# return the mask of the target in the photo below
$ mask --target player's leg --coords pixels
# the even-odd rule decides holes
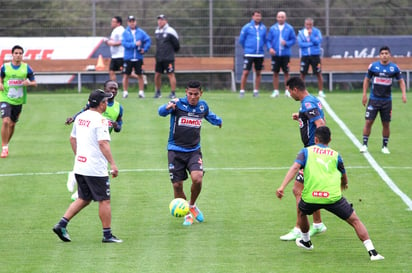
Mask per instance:
[[[129,78],[132,71],[131,61],[124,61],[122,73],[123,73],[123,78],[122,82],[123,86],[123,98],[127,98],[128,96],[128,94]]]
[[[292,191],[295,197],[296,205],[296,214],[297,212],[296,222],[294,228],[288,233],[284,235],[280,236],[280,240],[288,241],[295,240],[301,237],[301,230],[299,224],[299,210],[298,205],[300,201],[301,197],[301,193],[303,189],[303,172],[301,171],[297,174]]]
[[[14,133],[15,126],[18,120],[20,114],[22,110],[22,105],[13,106],[7,103],[2,104],[6,106],[1,109],[2,124],[1,131],[2,145],[1,158],[5,158],[7,157],[9,152],[8,147],[8,145]]]
[[[164,71],[163,67],[162,62],[160,62],[156,61],[155,68],[154,82],[155,86],[155,93],[154,98],[160,98],[161,96],[161,89],[162,79],[161,79],[163,71]]]
[[[387,146],[388,146],[389,139],[390,135],[390,126],[392,107],[392,101],[387,101],[389,102],[383,102],[382,108],[380,112],[380,114],[382,125],[382,153],[387,154],[391,153],[390,152]]]
[[[254,58],[254,65],[256,77],[255,80],[255,84],[253,92],[253,96],[256,97],[258,97],[261,80],[262,77],[261,72],[263,69],[263,64],[264,60],[263,56],[262,58],[258,57],[260,58]]]
[[[251,58],[247,57],[244,57],[243,70],[241,78],[240,87],[240,97],[243,97],[245,94],[245,89],[250,70],[251,70],[252,66]]]
[[[166,70],[170,85],[171,89],[171,93],[169,94],[169,98],[172,99],[176,97],[175,90],[176,92],[176,84],[175,69],[174,61],[170,62],[168,62],[168,65]]]
[[[133,62],[133,66],[136,74],[137,74],[138,80],[138,84],[139,88],[138,97],[141,98],[145,98],[144,89],[143,71],[142,69],[143,61],[141,60],[136,61],[138,62]]]
[[[275,98],[279,96],[279,79],[280,65],[277,57],[276,56],[272,56],[271,59],[271,69],[273,73],[273,80],[272,78],[273,84],[273,91],[271,95],[272,98]]]
[[[305,78],[308,73],[309,65],[309,61],[308,56],[303,56],[302,58],[301,56],[300,69],[300,77],[304,82],[305,80]]]
[[[291,97],[290,94],[291,93],[287,90],[286,83],[288,81],[289,77],[289,69],[290,57],[288,56],[283,56],[282,59],[281,65],[283,73],[284,73],[285,92],[285,94],[286,97]]]
[[[312,69],[317,78],[318,88],[318,96],[323,98],[326,97],[326,96],[323,91],[323,79],[321,65],[321,61],[320,56],[312,56]]]
[[[366,105],[365,118],[365,124],[363,129],[363,133],[362,140],[363,144],[360,149],[360,152],[363,153],[368,151],[368,143],[369,137],[371,133],[372,126],[376,118],[378,111],[378,110],[376,102],[377,101],[369,100],[367,106]]]
[[[313,209],[311,205],[306,203],[301,200],[300,200],[298,206],[297,204],[298,212],[297,222],[301,229],[301,238],[296,238],[295,241],[297,246],[303,248],[307,250],[312,250],[313,248],[312,241],[311,243],[309,229],[310,227],[308,217],[307,215],[312,213],[314,209]]]

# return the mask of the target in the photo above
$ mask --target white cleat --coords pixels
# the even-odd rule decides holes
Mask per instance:
[[[360,153],[365,153],[369,150],[368,149],[367,145],[362,145],[360,149]]]
[[[318,93],[318,97],[325,98],[326,98],[326,96],[324,92],[323,91],[319,91]]]
[[[370,256],[370,260],[372,261],[383,260],[384,258],[385,257],[379,254],[375,255]]]
[[[278,90],[274,90],[271,95],[271,98],[275,98],[279,97],[279,91]]]
[[[390,152],[388,148],[387,147],[383,147],[381,151],[383,154],[390,154]]]

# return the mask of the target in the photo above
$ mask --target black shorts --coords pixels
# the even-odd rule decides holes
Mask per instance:
[[[272,56],[271,61],[272,71],[276,73],[279,73],[281,68],[284,73],[289,73],[289,70],[290,56]]]
[[[243,70],[246,70],[250,71],[252,67],[253,63],[256,71],[261,71],[263,68],[264,57],[244,57]]]
[[[175,69],[175,62],[173,61],[156,61],[155,68],[155,72],[163,74],[165,72],[169,74],[170,73],[174,73]]]
[[[307,215],[311,215],[316,211],[320,209],[324,209],[334,214],[343,220],[347,220],[352,214],[354,210],[351,204],[343,197],[341,199],[336,202],[332,204],[319,204],[307,203],[305,202],[301,199],[298,205],[299,209],[303,214]]]
[[[200,149],[192,152],[181,152],[168,150],[168,165],[170,178],[172,183],[186,180],[188,178],[187,171],[191,172],[192,171],[203,171],[202,153]]]
[[[104,177],[86,176],[78,174],[74,174],[77,182],[79,199],[80,198],[86,201],[90,201],[92,200],[97,201],[110,200],[110,184],[109,177]]]
[[[121,71],[123,67],[123,62],[124,64],[123,58],[112,58],[110,62],[109,69],[111,71]]]
[[[310,67],[311,65],[313,74],[318,74],[322,72],[321,67],[321,62],[320,55],[314,55],[310,56],[305,56],[301,57],[300,69],[300,73],[304,75],[308,75],[309,65]]]
[[[372,100],[370,99],[366,108],[365,117],[366,120],[375,120],[376,116],[379,111],[380,117],[382,122],[390,122],[391,120],[392,108],[392,101],[390,100]]]
[[[1,102],[1,107],[0,105],[1,111],[1,118],[9,117],[15,124],[18,120],[19,116],[22,111],[22,105],[12,105],[6,102]]]
[[[143,63],[143,60],[139,60],[135,61],[128,60],[123,62],[123,68],[122,72],[123,74],[130,75],[134,67],[134,69],[136,74],[138,75],[142,75],[143,73],[142,67]]]

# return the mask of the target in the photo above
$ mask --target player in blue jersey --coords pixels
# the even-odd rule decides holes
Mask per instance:
[[[363,82],[363,89],[362,104],[366,106],[365,119],[365,125],[363,129],[363,144],[360,149],[361,154],[368,151],[368,142],[372,126],[377,115],[379,112],[383,128],[382,133],[383,142],[381,151],[385,154],[391,154],[387,146],[388,144],[390,133],[390,125],[392,110],[392,85],[393,79],[398,80],[400,88],[402,92],[402,102],[407,103],[405,82],[398,66],[394,63],[390,62],[391,53],[389,47],[383,46],[379,52],[379,56],[380,60],[370,64],[366,75]],[[370,87],[370,96],[368,102],[367,95],[367,91]]]
[[[301,102],[301,106],[298,113],[292,113],[292,119],[298,121],[300,130],[301,138],[304,147],[315,145],[315,131],[317,127],[324,126],[325,122],[322,104],[319,99],[309,93],[306,88],[304,81],[299,77],[292,77],[286,83],[291,96],[294,99]],[[303,170],[300,170],[296,177],[293,188],[293,193],[296,199],[297,217],[299,216],[298,204],[300,200],[304,181]],[[310,236],[313,236],[319,233],[325,232],[327,228],[322,222],[321,217],[320,210],[318,210],[313,213],[313,226],[310,230]],[[290,240],[295,240],[301,236],[301,232],[297,218],[295,226],[290,232],[280,237],[281,240],[289,241]]]
[[[174,99],[159,107],[158,111],[159,115],[164,117],[170,115],[170,129],[167,148],[168,152],[168,165],[170,178],[173,186],[174,194],[174,198],[182,198],[186,200],[186,196],[183,189],[183,182],[188,178],[187,171],[189,172],[192,181],[191,192],[189,203],[190,208],[189,212],[185,217],[183,225],[188,226],[193,225],[193,217],[199,222],[203,222],[204,218],[203,213],[196,207],[196,201],[201,191],[203,175],[204,174],[202,156],[200,142],[200,132],[203,119],[216,126],[222,127],[222,119],[213,113],[206,102],[200,99],[203,93],[200,82],[198,81],[191,81],[186,85],[186,98]]]

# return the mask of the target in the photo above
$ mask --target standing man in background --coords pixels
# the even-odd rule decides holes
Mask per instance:
[[[261,79],[261,70],[263,69],[264,55],[264,46],[266,43],[266,26],[262,22],[262,15],[260,11],[256,10],[252,12],[252,19],[248,24],[244,25],[240,33],[239,42],[242,47],[244,51],[244,56],[243,71],[241,79],[240,88],[240,98],[244,97],[245,93],[245,88],[250,70],[252,69],[253,63],[256,73],[256,77],[254,85],[253,96],[257,98],[259,94],[259,90]]]
[[[144,55],[150,48],[151,44],[151,39],[147,33],[142,29],[137,27],[136,18],[132,15],[128,17],[128,26],[123,33],[122,42],[124,49],[123,79],[123,98],[128,98],[128,91],[129,79],[134,68],[136,75],[137,73],[139,89],[138,98],[145,98],[144,89],[144,85],[143,72],[142,68]]]
[[[109,70],[110,79],[116,82],[116,71],[121,71],[123,66],[124,49],[122,45],[122,36],[124,31],[124,27],[122,25],[122,19],[120,16],[116,16],[111,19],[111,26],[113,30],[110,37],[106,42],[107,45],[110,46],[111,58]]]
[[[319,97],[326,97],[323,91],[323,82],[321,66],[321,50],[322,35],[319,29],[313,26],[315,21],[311,18],[306,18],[303,29],[299,31],[298,36],[298,43],[300,48],[301,62],[300,69],[300,73],[302,80],[305,80],[305,76],[308,74],[309,66],[311,66],[313,74],[316,75],[318,83],[318,93]]]
[[[1,132],[2,146],[1,158],[6,158],[8,155],[8,145],[13,135],[16,124],[22,111],[23,104],[25,104],[27,99],[27,86],[37,86],[35,79],[34,73],[30,66],[22,61],[24,51],[22,47],[16,44],[12,49],[12,62],[3,64],[0,70],[0,103],[2,122]]]
[[[157,18],[158,27],[155,31],[156,43],[156,56],[155,75],[155,79],[154,77],[156,92],[154,98],[161,98],[161,78],[163,73],[166,72],[169,79],[171,90],[170,96],[168,97],[172,99],[176,97],[175,91],[176,89],[175,64],[175,54],[179,51],[180,47],[179,38],[177,33],[174,28],[169,26],[166,15],[160,14]]]
[[[370,64],[363,83],[363,89],[362,104],[367,107],[365,115],[365,124],[363,130],[363,144],[360,149],[361,154],[367,152],[368,148],[368,141],[372,126],[379,111],[382,124],[382,153],[387,154],[391,154],[387,147],[390,134],[390,125],[392,110],[392,83],[393,79],[399,80],[399,84],[402,94],[402,99],[403,103],[407,103],[405,82],[398,66],[394,63],[390,62],[391,53],[389,47],[384,46],[380,48],[379,55],[380,60]],[[370,97],[368,103],[367,95],[367,91],[370,86]]]
[[[281,67],[284,74],[284,82],[286,83],[289,78],[289,67],[291,52],[291,47],[296,43],[296,37],[294,29],[290,24],[286,23],[286,13],[283,11],[278,11],[276,19],[278,22],[270,27],[267,37],[267,48],[272,56],[271,60],[273,75],[273,85],[274,89],[271,97],[274,98],[279,96],[279,74]],[[285,85],[285,96],[290,97],[290,94]]]

